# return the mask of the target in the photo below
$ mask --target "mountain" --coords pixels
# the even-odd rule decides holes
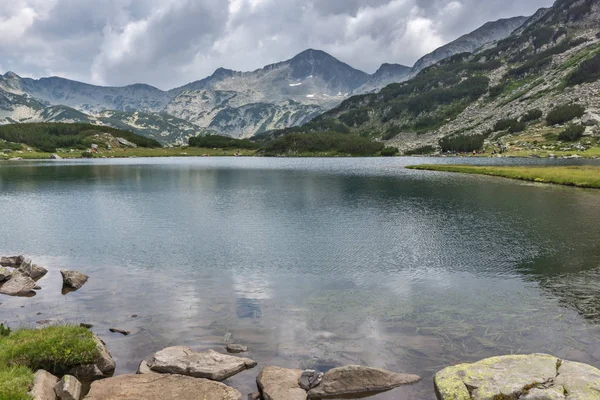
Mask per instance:
[[[413,76],[427,67],[433,65],[442,60],[457,54],[467,52],[471,53],[485,45],[505,38],[518,28],[524,24],[529,18],[521,16],[507,19],[501,19],[493,22],[489,22],[474,31],[459,38],[435,50],[431,53],[424,56],[415,63],[411,72]]]
[[[356,90],[353,92],[356,94],[374,92],[392,83],[404,81],[408,79],[413,70],[412,68],[405,65],[384,63],[374,74],[369,77],[368,81]]]
[[[524,148],[535,149],[545,143],[557,149],[564,147],[557,139],[564,128],[560,125],[570,121],[577,126],[571,130],[589,135],[600,134],[600,38],[600,0],[559,0],[549,9],[541,10],[524,23],[523,27],[504,39],[471,52],[458,53],[424,69],[407,82],[390,84],[379,92],[349,97],[338,106],[300,127],[273,132],[268,135],[278,137],[288,133],[315,132],[352,133],[382,141],[403,151],[447,148],[448,143],[496,142],[499,138],[520,132],[529,136]]]
[[[84,122],[131,130],[169,144],[184,144],[189,137],[200,134],[217,133],[238,138],[246,138],[269,131],[306,124],[314,118],[337,106],[351,95],[376,92],[390,83],[406,81],[424,66],[460,52],[472,51],[486,43],[506,36],[523,21],[522,17],[485,24],[482,28],[435,51],[421,60],[412,68],[397,64],[383,64],[373,75],[357,70],[322,51],[309,49],[288,60],[266,66],[251,72],[241,72],[219,68],[209,77],[166,91],[145,84],[136,84],[123,87],[102,87],[57,77],[36,79],[22,78],[11,72],[0,76],[0,124],[24,122]]]

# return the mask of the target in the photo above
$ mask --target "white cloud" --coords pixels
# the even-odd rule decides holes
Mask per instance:
[[[206,77],[219,67],[241,70],[251,70],[289,58],[308,48],[322,49],[355,67],[372,73],[383,62],[411,64],[419,57],[490,20],[533,12],[539,7],[551,5],[551,0],[406,0],[95,0],[0,0],[0,53],[3,67],[0,71],[13,70],[19,74],[37,77],[54,74],[102,84],[119,85],[142,82],[168,88]]]

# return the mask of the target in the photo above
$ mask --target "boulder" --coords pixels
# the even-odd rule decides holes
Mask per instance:
[[[236,344],[228,344],[226,347],[227,352],[230,353],[234,354],[243,353],[247,352],[248,350],[247,346]]]
[[[148,365],[152,371],[162,373],[177,374],[220,381],[228,378],[244,370],[255,367],[257,363],[251,359],[221,354],[212,350],[204,353],[195,352],[188,348],[183,346],[176,346],[164,349],[154,354],[148,361]]]
[[[12,274],[12,272],[8,270],[8,269],[4,267],[0,267],[0,282],[3,282],[9,280]]]
[[[82,387],[80,382],[74,377],[69,375],[65,375],[57,384],[54,389],[57,397],[61,400],[80,400],[81,396]]]
[[[44,268],[38,265],[34,264],[32,264],[29,270],[29,276],[36,281],[40,279],[46,275],[48,271]]]
[[[57,377],[44,370],[39,370],[35,373],[33,387],[31,391],[31,395],[33,398],[33,400],[56,400],[56,395],[54,389],[59,381]]]
[[[299,381],[303,370],[293,369],[288,369],[277,367],[272,367],[268,366],[263,369],[257,378],[257,385],[262,395],[264,400],[307,400],[307,392],[299,386]]]
[[[103,379],[113,376],[116,365],[111,355],[103,341],[99,337],[94,336],[99,353],[98,357],[94,364],[79,365],[71,369],[68,373],[76,377],[82,381],[87,382]]]
[[[89,277],[77,271],[60,270],[63,280],[63,286],[76,290],[81,288],[87,281]]]
[[[201,399],[214,400],[242,400],[241,393],[236,390],[221,383],[205,379],[200,379],[177,375],[121,375],[116,377],[94,382],[85,400],[197,400]]]
[[[61,158],[58,154],[53,153],[49,158],[55,160],[62,160],[62,156]]]
[[[29,296],[36,293],[32,291],[36,286],[36,282],[28,276],[16,270],[11,274],[11,279],[6,282],[0,286],[0,294],[4,294],[12,296]]]
[[[142,360],[140,363],[136,372],[136,374],[152,374],[159,375],[161,374],[153,371],[152,371],[148,365],[146,360]]]
[[[308,391],[312,389],[320,384],[323,378],[324,374],[320,372],[313,370],[304,370],[299,380],[299,384],[304,390]]]
[[[403,374],[391,372],[383,369],[372,368],[360,366],[345,366],[332,369],[324,374],[322,382],[316,387],[308,392],[308,399],[332,398],[346,396],[350,395],[358,397],[390,390],[400,386],[418,382],[421,378],[416,375]]]
[[[33,263],[31,259],[27,258],[22,258],[22,260],[21,264],[17,267],[16,267],[18,271],[30,277],[31,277],[32,273],[32,269]]]
[[[6,257],[4,256],[0,258],[0,265],[7,267],[18,267],[22,262],[24,258],[24,256],[16,256]]]
[[[552,400],[557,399],[600,400],[600,370],[585,364],[562,360],[547,354],[533,354],[531,355],[515,355],[489,358],[473,364],[463,364],[447,368],[437,373],[434,378],[435,389],[439,400],[486,400],[495,398],[503,395],[507,398],[518,398],[522,400]]]

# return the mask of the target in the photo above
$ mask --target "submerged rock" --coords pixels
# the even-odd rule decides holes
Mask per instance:
[[[307,394],[305,390],[300,387],[299,382],[303,370],[293,369],[288,369],[277,367],[268,367],[263,369],[257,378],[257,385],[262,395],[264,400],[306,400]]]
[[[299,380],[299,384],[304,390],[308,391],[312,389],[320,384],[323,378],[324,374],[320,372],[313,370],[304,370]]]
[[[88,276],[77,271],[61,270],[61,274],[63,279],[63,286],[76,290],[81,288],[85,284],[89,278]]]
[[[230,353],[234,354],[243,353],[248,351],[248,347],[243,345],[235,344],[228,344],[226,347],[227,352]]]
[[[56,395],[54,389],[59,381],[57,377],[46,371],[42,370],[38,370],[35,374],[34,379],[33,388],[31,391],[31,395],[33,398],[33,400],[56,400]]]
[[[97,348],[99,352],[99,355],[94,364],[79,365],[71,369],[68,373],[75,376],[82,381],[89,382],[110,377],[113,376],[116,366],[114,361],[104,342],[98,337],[94,335]]]
[[[118,333],[122,335],[127,336],[131,334],[131,332],[129,331],[124,330],[115,328],[111,328],[108,330],[112,333]]]
[[[0,294],[3,294],[11,296],[28,296],[35,295],[35,291],[34,293],[33,290],[36,286],[36,282],[28,276],[24,274],[17,270],[12,273],[10,280],[4,283],[0,287]]]
[[[325,373],[322,381],[318,386],[308,392],[308,399],[314,399],[338,397],[351,395],[356,396],[362,396],[387,391],[403,385],[411,384],[420,381],[420,377],[416,375],[403,374],[391,372],[383,369],[372,368],[360,366],[345,366],[343,367],[335,368]]]
[[[440,400],[485,400],[503,395],[509,398],[518,398],[524,400],[546,400],[563,399],[600,400],[600,370],[585,364],[562,360],[550,355],[540,354],[517,355],[489,358],[473,364],[463,364],[447,368],[437,373],[434,378],[436,393]]]
[[[89,393],[84,399],[89,400],[196,400],[200,399],[215,400],[243,400],[240,392],[221,383],[205,379],[200,379],[177,375],[121,375],[116,377],[94,382]]]
[[[81,396],[82,386],[80,382],[74,377],[69,375],[65,375],[57,384],[54,389],[57,397],[61,400],[80,400]]]
[[[227,355],[210,350],[204,353],[195,352],[188,348],[183,346],[177,346],[164,349],[154,354],[148,361],[148,365],[151,370],[155,372],[171,374],[177,374],[220,381],[228,378],[244,370],[255,367],[257,363],[250,359]]]

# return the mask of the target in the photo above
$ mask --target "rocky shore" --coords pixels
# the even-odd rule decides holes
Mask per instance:
[[[58,341],[61,355],[58,359],[26,362],[33,350],[22,347],[23,355],[13,354],[9,357],[2,353],[8,346],[2,346],[2,341],[19,340],[13,338],[23,332],[0,329],[0,373],[5,362],[9,367],[20,365],[31,368],[32,384],[25,389],[29,398],[36,400],[131,400],[135,399],[160,400],[166,399],[191,400],[298,400],[344,398],[363,398],[419,382],[422,377],[405,372],[397,372],[361,365],[345,365],[325,370],[291,369],[268,364],[256,372],[256,392],[244,393],[226,383],[228,379],[242,372],[254,370],[258,364],[254,359],[242,356],[250,350],[244,344],[230,343],[221,349],[199,352],[185,346],[170,346],[152,354],[140,361],[136,374],[114,375],[116,365],[105,343],[94,333],[92,324],[81,324],[81,326],[62,327],[61,337]],[[600,400],[600,370],[590,365],[570,361],[544,354],[531,354],[488,358],[473,364],[462,364],[448,367],[435,374],[431,392],[440,400],[550,400],[563,399]],[[0,293],[13,296],[32,296],[39,288],[38,281],[50,272],[23,256],[0,258]],[[90,279],[77,271],[61,271],[64,290],[79,290]],[[29,331],[36,346],[44,346],[39,339],[56,334],[51,326]],[[76,345],[78,340],[87,341],[89,345],[82,356],[64,357],[71,352],[83,351]],[[126,331],[114,328],[114,332],[125,335]],[[86,360],[76,364],[71,360]],[[51,348],[47,353],[53,353],[57,349]]]

